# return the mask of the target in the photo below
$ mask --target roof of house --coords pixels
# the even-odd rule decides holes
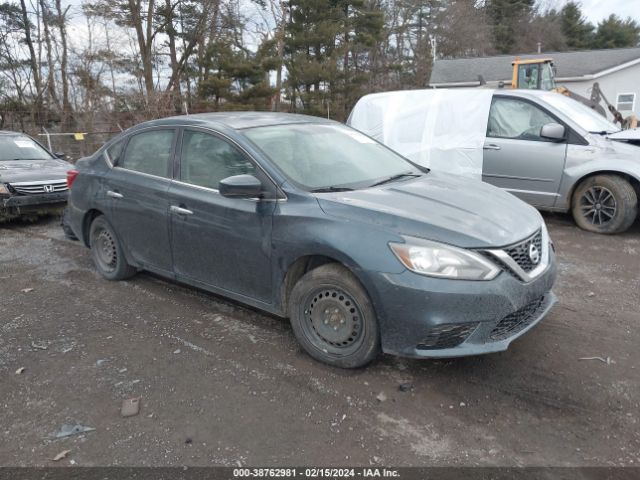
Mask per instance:
[[[552,58],[557,71],[557,78],[580,77],[596,74],[607,70],[636,60],[640,62],[640,48],[625,48],[621,49],[613,49],[547,53],[524,55],[505,55],[488,57],[465,58],[445,60],[436,60],[433,67],[430,81],[431,85],[471,82],[476,82],[480,74],[486,81],[493,81],[510,80],[512,73],[512,61],[517,57],[523,60],[534,58]]]

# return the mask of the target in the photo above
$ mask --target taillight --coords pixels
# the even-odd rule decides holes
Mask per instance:
[[[67,186],[69,189],[73,186],[72,185],[79,173],[77,170],[69,170],[67,173]]]

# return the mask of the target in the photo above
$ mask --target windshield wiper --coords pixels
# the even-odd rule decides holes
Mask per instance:
[[[311,193],[317,193],[338,192],[353,191],[354,189],[353,188],[336,186],[329,186],[325,187],[322,187],[310,190]]]
[[[400,173],[402,174],[398,174],[388,177],[369,186],[371,187],[378,186],[384,184],[403,178],[408,177],[417,177],[421,176],[420,174],[412,173]]]
[[[611,134],[620,132],[622,130],[614,131],[608,131],[604,130],[602,131],[590,131],[589,133],[603,136],[605,135],[609,135]]]

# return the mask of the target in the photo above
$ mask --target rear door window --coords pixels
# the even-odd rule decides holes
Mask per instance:
[[[217,190],[220,181],[228,177],[243,174],[256,175],[256,167],[238,148],[218,136],[199,131],[185,130],[183,134],[180,168],[181,181],[191,184]]]
[[[549,123],[558,123],[558,121],[538,107],[528,102],[516,99],[508,98],[501,98],[497,97],[492,101],[487,130],[487,137],[498,138],[505,138],[536,141],[547,141],[540,136],[540,131],[543,126]]]
[[[111,162],[114,165],[118,164],[121,158],[124,148],[127,139],[123,139],[110,146],[107,150],[107,154],[108,158]]]
[[[120,167],[130,170],[160,177],[170,178],[170,168],[175,133],[175,129],[161,129],[140,133],[132,136],[129,141],[124,154],[117,164]]]

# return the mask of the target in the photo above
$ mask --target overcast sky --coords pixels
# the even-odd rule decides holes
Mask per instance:
[[[584,14],[591,22],[595,24],[613,13],[624,18],[631,17],[640,22],[640,0],[580,0]]]

